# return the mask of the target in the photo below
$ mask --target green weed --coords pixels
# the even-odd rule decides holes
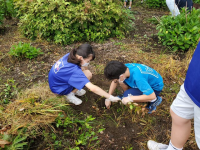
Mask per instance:
[[[30,45],[32,44],[28,43],[25,43],[19,42],[18,45],[13,45],[10,50],[9,54],[18,58],[21,59],[25,58],[32,59],[36,57],[41,54],[42,54],[44,53],[39,51],[41,50],[38,48],[36,48]]]
[[[0,93],[0,97],[2,100],[0,103],[3,104],[8,104],[13,97],[15,96],[17,89],[15,82],[15,80],[11,79],[7,80],[7,84],[6,82],[2,87],[2,92]]]
[[[159,30],[158,35],[159,39],[163,44],[163,45],[172,47],[172,50],[175,51],[186,51],[190,48],[195,48],[197,44],[197,41],[200,37],[199,30],[200,26],[200,22],[199,19],[195,19],[200,17],[200,11],[198,8],[197,10],[193,9],[191,13],[188,14],[183,8],[181,14],[175,17],[171,16],[165,16],[161,17],[158,25],[157,26],[157,30]]]

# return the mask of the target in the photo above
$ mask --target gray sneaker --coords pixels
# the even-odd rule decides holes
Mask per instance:
[[[65,95],[67,100],[71,103],[75,104],[76,105],[80,105],[82,102],[82,100],[76,97],[74,93],[70,92],[72,93],[70,93],[67,95]]]

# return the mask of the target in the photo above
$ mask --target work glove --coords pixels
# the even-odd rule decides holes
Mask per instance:
[[[128,97],[124,97],[122,100],[122,103],[125,105],[129,103],[129,102],[133,102],[133,100],[131,100],[130,96],[132,96],[128,94]]]
[[[105,104],[107,109],[109,109],[110,108],[111,102],[116,102],[122,99],[118,98],[120,97],[115,97],[111,95],[110,96],[108,99],[105,99]]]
[[[111,95],[110,96],[108,99],[109,100],[112,102],[116,102],[122,99],[118,98],[120,97],[115,97]]]

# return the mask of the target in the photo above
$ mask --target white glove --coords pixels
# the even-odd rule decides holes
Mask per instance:
[[[122,99],[118,98],[120,97],[115,97],[111,95],[110,96],[108,99],[109,100],[112,102],[116,102]]]
[[[124,97],[122,100],[122,103],[125,105],[129,103],[129,102],[133,102],[133,100],[131,100],[130,96],[132,95],[128,94],[128,97]]]

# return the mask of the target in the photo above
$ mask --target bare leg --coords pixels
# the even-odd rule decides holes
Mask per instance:
[[[124,7],[126,7],[126,2],[124,2]]]
[[[130,88],[125,84],[123,82],[119,82],[120,85],[124,92]]]
[[[129,8],[131,8],[132,4],[132,2],[129,2]]]
[[[170,111],[172,118],[172,125],[171,138],[171,142],[174,146],[178,148],[182,148],[186,142],[190,135],[191,129],[191,121],[189,119],[185,119],[180,117],[177,115],[170,109]]]

